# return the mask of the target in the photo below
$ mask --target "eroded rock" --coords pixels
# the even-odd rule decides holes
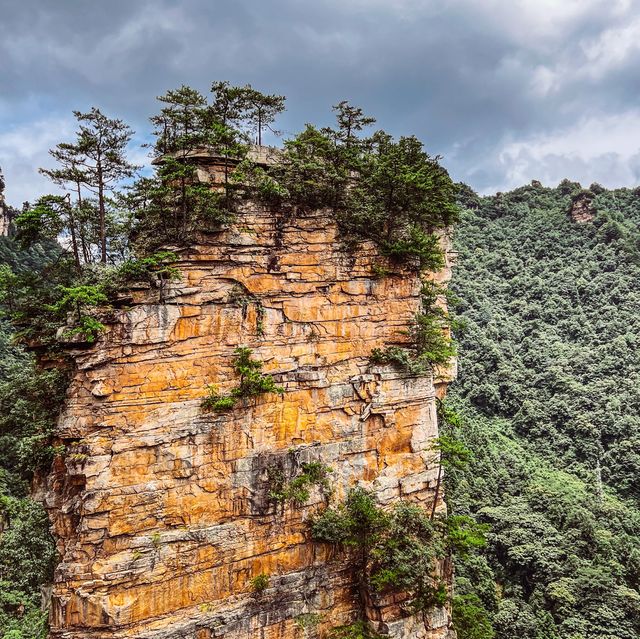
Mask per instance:
[[[250,208],[231,230],[207,238],[182,255],[179,267],[183,278],[160,296],[152,289],[136,291],[132,308],[119,310],[94,348],[75,352],[77,367],[58,429],[59,438],[83,442],[76,464],[57,463],[50,478],[47,500],[62,560],[56,572],[52,597],[51,636],[57,639],[181,638],[290,639],[301,637],[300,615],[312,615],[318,623],[303,636],[320,637],[331,627],[352,621],[358,610],[357,587],[342,557],[310,540],[306,518],[325,503],[326,495],[315,488],[304,507],[277,507],[269,497],[268,468],[274,465],[290,475],[302,462],[321,461],[331,467],[333,499],[341,499],[354,484],[372,488],[383,504],[404,497],[430,507],[438,472],[430,444],[437,435],[435,397],[442,394],[454,370],[441,370],[438,378],[411,378],[390,367],[371,367],[368,357],[373,349],[407,340],[406,329],[420,306],[420,281],[416,273],[399,271],[386,278],[375,277],[374,266],[382,260],[371,243],[352,253],[337,241],[335,224],[327,213],[317,212],[289,219],[259,208]],[[237,383],[232,367],[233,350],[248,345],[286,392],[239,401],[233,410],[220,414],[202,412],[201,403],[211,383],[224,393]],[[448,635],[449,614],[443,609],[424,619],[411,618],[392,601],[376,612],[392,637],[440,639]],[[261,572],[270,575],[269,588],[259,595],[251,591],[250,579]],[[435,278],[447,279],[448,268]]]

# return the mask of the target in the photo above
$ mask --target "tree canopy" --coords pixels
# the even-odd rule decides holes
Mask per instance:
[[[536,184],[482,199],[467,188],[459,189],[463,209],[455,243],[459,254],[451,288],[458,301],[459,378],[450,395],[464,422],[453,430],[474,455],[466,469],[448,471],[447,493],[454,512],[471,515],[491,526],[485,555],[457,560],[458,598],[454,609],[461,639],[478,637],[556,639],[631,639],[640,635],[640,491],[640,398],[638,340],[640,335],[639,252],[640,197],[637,191],[626,189],[608,191],[595,184],[588,191],[595,219],[579,225],[568,214],[582,187],[566,180],[556,190]]]

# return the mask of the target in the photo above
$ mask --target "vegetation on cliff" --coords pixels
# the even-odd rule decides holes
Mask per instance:
[[[534,185],[492,197],[479,198],[468,189],[461,191],[465,209],[457,235],[459,258],[452,286],[459,302],[460,373],[451,397],[464,422],[449,427],[473,453],[466,469],[451,469],[447,478],[448,497],[455,513],[470,515],[491,526],[485,554],[457,561],[458,585],[454,611],[460,639],[515,639],[520,636],[541,639],[632,639],[640,634],[640,483],[640,397],[638,343],[640,336],[640,242],[640,198],[634,190],[607,191],[595,184],[588,190],[594,220],[579,225],[568,215],[581,187],[565,180],[556,190]]]
[[[316,515],[311,524],[313,538],[317,541],[333,544],[344,550],[358,577],[362,609],[371,599],[393,593],[404,597],[403,607],[413,612],[425,612],[447,603],[449,595],[445,582],[438,576],[436,563],[455,552],[466,556],[470,550],[484,546],[486,529],[467,516],[433,518],[424,508],[407,501],[399,501],[389,510],[377,505],[373,495],[359,487],[350,491],[343,503],[328,508]]]
[[[370,358],[371,364],[390,364],[412,375],[425,375],[437,365],[447,365],[456,354],[456,346],[451,336],[451,331],[453,324],[452,316],[439,304],[439,298],[447,296],[446,288],[427,280],[422,282],[421,293],[421,309],[415,316],[407,332],[409,339],[409,344],[405,346],[387,346],[383,349],[377,348],[372,351]]]
[[[253,351],[246,347],[239,347],[234,350],[233,367],[235,372],[239,377],[239,383],[227,394],[221,395],[214,386],[209,386],[209,393],[202,403],[203,409],[220,412],[232,409],[239,399],[253,397],[265,393],[276,393],[283,394],[284,388],[276,385],[272,376],[262,373],[263,363],[251,357]]]

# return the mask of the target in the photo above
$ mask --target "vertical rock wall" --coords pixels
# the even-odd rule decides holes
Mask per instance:
[[[333,468],[330,481],[337,501],[356,483],[372,489],[383,504],[402,497],[430,506],[438,473],[429,444],[437,435],[435,392],[443,393],[451,371],[443,371],[439,380],[409,378],[390,367],[372,367],[367,360],[373,348],[406,341],[405,330],[420,305],[420,279],[409,270],[376,279],[372,265],[383,262],[371,244],[354,251],[341,245],[331,217],[322,211],[291,218],[254,207],[241,214],[232,229],[207,238],[181,255],[182,279],[163,290],[138,291],[129,308],[117,311],[96,346],[74,352],[77,368],[57,433],[70,452],[56,463],[49,481],[48,504],[62,558],[54,580],[51,636],[58,639],[172,638],[287,639],[325,636],[327,628],[354,620],[358,607],[357,591],[343,558],[310,541],[306,520],[326,499],[316,488],[305,507],[281,506],[270,499],[269,467],[278,467],[292,477],[304,462],[319,460]],[[228,414],[203,413],[201,401],[212,383],[224,393],[238,383],[232,369],[233,351],[238,345],[248,346],[287,391],[242,401]],[[446,610],[435,611],[430,619],[404,619],[399,606],[388,600],[377,612],[393,637],[438,639],[448,636]],[[268,589],[259,595],[251,591],[250,579],[261,573],[271,575]]]

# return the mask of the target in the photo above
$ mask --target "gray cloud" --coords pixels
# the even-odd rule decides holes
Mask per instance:
[[[331,104],[345,98],[362,105],[377,118],[380,126],[396,134],[416,133],[433,153],[441,153],[454,178],[463,180],[482,191],[507,188],[536,177],[554,183],[565,177],[616,185],[636,182],[637,152],[629,141],[640,132],[640,111],[636,106],[640,61],[640,12],[630,0],[323,0],[310,3],[299,0],[215,0],[112,0],[107,4],[75,0],[5,2],[0,15],[0,162],[6,172],[8,197],[14,204],[47,188],[35,170],[47,162],[46,149],[74,129],[70,111],[95,105],[130,122],[143,138],[148,132],[147,117],[155,111],[154,96],[185,82],[206,91],[213,79],[227,79],[288,95],[288,108],[279,128],[294,132],[307,121],[327,122]],[[619,134],[623,126],[630,127],[626,142]]]

